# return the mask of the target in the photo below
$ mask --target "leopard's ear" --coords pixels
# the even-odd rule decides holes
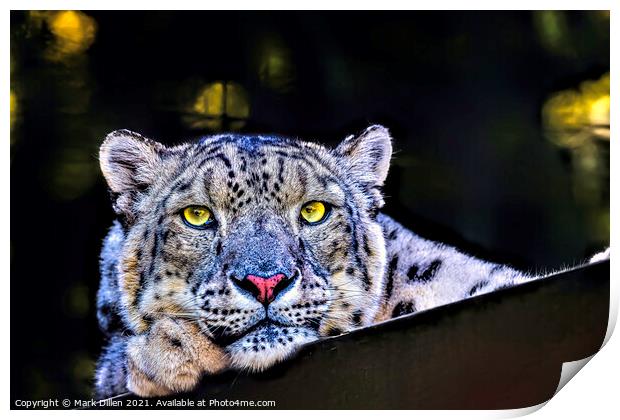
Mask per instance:
[[[119,214],[129,212],[130,199],[136,193],[145,190],[156,178],[158,173],[161,169],[162,153],[165,149],[163,145],[146,138],[139,134],[128,130],[117,130],[107,135],[100,149],[99,157],[101,169],[114,199],[114,208]]]
[[[358,136],[350,136],[343,140],[335,150],[336,154],[344,159],[348,164],[351,175],[361,182],[373,187],[383,185],[388,173],[392,151],[391,136],[387,128],[380,125],[372,125],[367,128]]]

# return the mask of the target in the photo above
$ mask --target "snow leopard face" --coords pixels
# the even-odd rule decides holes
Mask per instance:
[[[137,334],[147,333],[155,321],[163,317],[187,320],[199,326],[202,333],[227,352],[234,367],[250,370],[262,370],[287,357],[301,345],[322,336],[334,335],[372,322],[380,304],[386,251],[383,234],[374,217],[383,203],[380,189],[386,177],[391,153],[391,141],[387,129],[373,125],[357,137],[348,137],[334,151],[317,144],[282,138],[231,134],[209,137],[199,142],[169,148],[126,130],[112,132],[101,147],[101,166],[112,194],[114,207],[121,220],[124,238],[118,262],[121,313],[124,323]]]

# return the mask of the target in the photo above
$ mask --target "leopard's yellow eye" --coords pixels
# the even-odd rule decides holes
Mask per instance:
[[[325,203],[318,201],[312,201],[303,205],[300,212],[302,219],[306,222],[310,224],[315,224],[320,222],[324,220],[327,215],[327,211],[328,209]]]
[[[190,226],[196,228],[205,228],[213,222],[213,216],[211,212],[207,207],[201,206],[189,206],[184,209],[182,215],[185,222]]]

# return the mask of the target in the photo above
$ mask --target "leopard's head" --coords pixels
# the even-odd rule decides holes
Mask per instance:
[[[124,242],[118,267],[124,320],[136,334],[146,332],[154,320],[163,316],[186,320],[198,324],[203,333],[227,350],[235,368],[261,370],[287,357],[301,345],[322,336],[334,335],[372,322],[380,304],[385,260],[385,241],[375,216],[383,203],[380,189],[387,175],[392,150],[390,135],[383,126],[371,126],[358,136],[350,136],[333,150],[318,144],[272,136],[256,136],[233,134],[211,136],[197,143],[168,147],[126,130],[116,131],[107,136],[100,150],[101,167],[112,195],[114,208],[124,227]]]

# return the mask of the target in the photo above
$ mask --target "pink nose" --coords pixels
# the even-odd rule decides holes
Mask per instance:
[[[272,302],[274,299],[274,289],[280,282],[287,277],[283,274],[277,274],[268,278],[252,275],[247,275],[246,278],[248,280],[255,286],[259,293],[256,295],[256,299],[263,304]]]

